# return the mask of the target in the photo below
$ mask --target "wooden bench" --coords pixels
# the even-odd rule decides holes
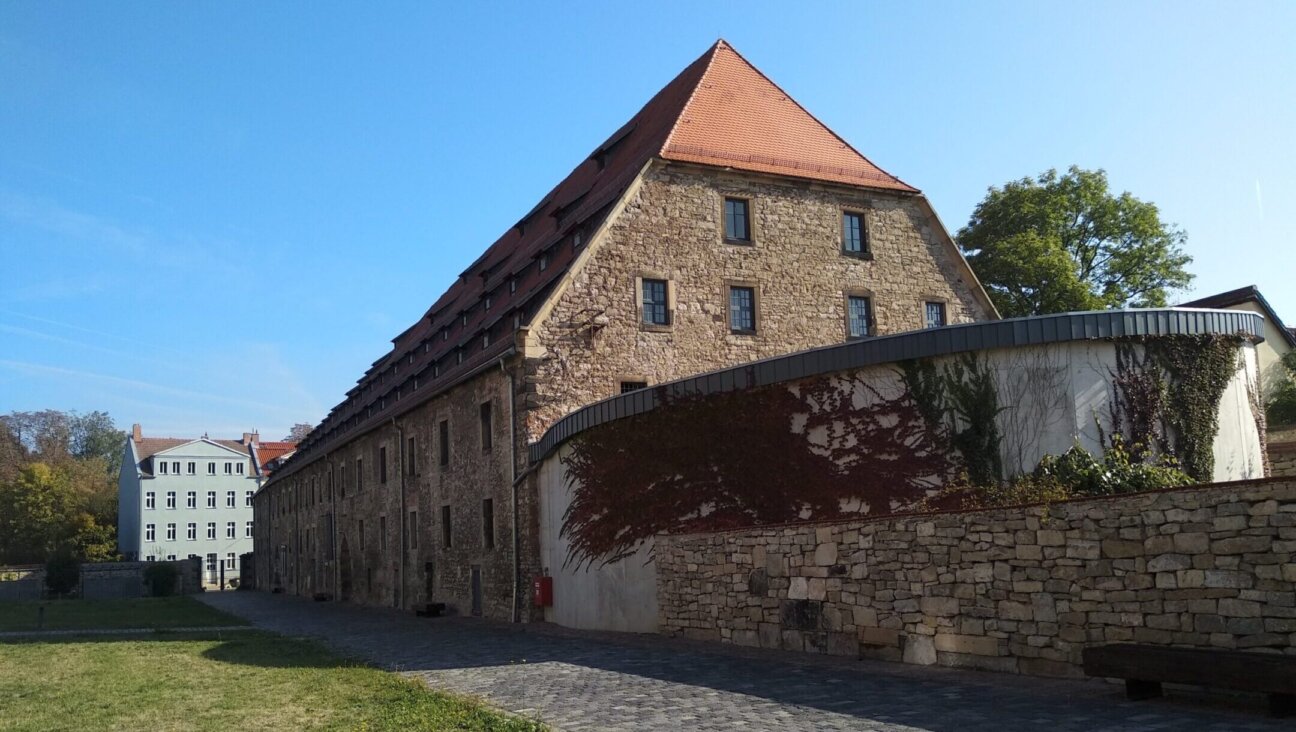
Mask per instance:
[[[416,609],[416,616],[421,617],[440,617],[444,614],[446,607],[446,603],[428,603],[421,609]]]
[[[1296,714],[1296,656],[1240,651],[1180,648],[1131,644],[1116,644],[1084,648],[1083,653],[1083,669],[1088,676],[1125,679],[1128,699],[1139,700],[1162,696],[1162,683],[1176,683],[1268,694],[1270,714],[1280,717]]]

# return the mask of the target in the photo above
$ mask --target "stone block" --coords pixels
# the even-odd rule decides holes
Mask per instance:
[[[908,636],[903,645],[903,662],[919,665],[931,665],[936,663],[937,659],[933,639],[929,636]]]
[[[788,592],[788,599],[795,600],[801,600],[808,599],[808,580],[804,577],[791,577],[789,581]]]
[[[957,598],[949,597],[933,597],[922,597],[919,603],[921,611],[927,615],[937,617],[950,617],[958,615],[960,610],[960,602]]]
[[[1154,558],[1147,563],[1147,571],[1155,573],[1160,572],[1172,572],[1176,570],[1187,569],[1192,568],[1192,561],[1187,555],[1179,554],[1163,554]]]
[[[1253,601],[1248,601],[1229,598],[1221,598],[1218,602],[1218,614],[1227,617],[1261,617],[1260,604]]]
[[[939,634],[935,635],[934,646],[937,651],[989,656],[995,656],[1000,655],[999,640],[993,637],[955,634]]]
[[[1189,533],[1181,533],[1173,535],[1173,542],[1175,551],[1186,554],[1193,554],[1205,552],[1210,549],[1210,543],[1209,534],[1202,532],[1193,532]]]
[[[1140,541],[1136,541],[1116,539],[1106,539],[1101,543],[1102,556],[1109,558],[1126,558],[1143,556],[1145,552],[1144,543]]]
[[[822,567],[827,567],[837,563],[838,553],[838,543],[829,541],[818,545],[815,551],[814,558],[815,565]]]
[[[859,644],[864,645],[882,647],[901,647],[904,636],[901,631],[894,629],[871,627],[861,627],[858,631]]]

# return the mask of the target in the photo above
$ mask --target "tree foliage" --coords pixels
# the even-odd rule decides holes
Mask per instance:
[[[126,433],[116,429],[110,417],[101,411],[83,415],[47,410],[36,412],[16,412],[0,417],[0,563],[40,563],[59,551],[90,562],[115,557],[117,506],[116,484]]]
[[[289,434],[284,439],[283,441],[297,443],[305,439],[313,430],[313,426],[307,423],[297,423],[292,426]]]
[[[1105,172],[1072,167],[1063,175],[1052,169],[1034,179],[1026,178],[990,189],[958,236],[958,243],[1001,313],[1006,317],[1109,308],[1165,306],[1169,292],[1185,288],[1193,278],[1186,268],[1192,260],[1182,249],[1187,237],[1182,230],[1161,221],[1157,207],[1127,193],[1111,194]]]
[[[1291,351],[1284,355],[1281,364],[1285,372],[1276,384],[1266,404],[1266,416],[1269,426],[1281,426],[1296,425],[1296,351]]]

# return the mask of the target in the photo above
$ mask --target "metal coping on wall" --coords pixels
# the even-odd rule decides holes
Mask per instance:
[[[1257,342],[1263,341],[1263,316],[1254,312],[1181,308],[1162,308],[1069,313],[960,324],[862,339],[742,364],[608,398],[579,409],[556,422],[528,451],[531,463],[543,461],[568,439],[595,426],[655,409],[667,398],[712,394],[766,386],[834,372],[913,359],[938,357],[973,351],[1125,337],[1187,335],[1245,335]]]

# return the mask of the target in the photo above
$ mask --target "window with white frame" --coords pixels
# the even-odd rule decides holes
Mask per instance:
[[[186,507],[190,509],[196,508],[196,491],[189,491],[186,495]]]
[[[171,491],[166,494],[166,509],[176,509],[176,493],[173,491]]]
[[[253,535],[253,521],[247,521],[245,525],[245,538],[251,538]]]
[[[158,463],[158,474],[165,475],[168,473],[168,463],[164,461]]]
[[[227,570],[231,570],[235,569],[236,565],[236,555],[233,553],[227,553],[226,558],[226,563],[225,565]]]
[[[254,491],[245,491],[245,506],[252,507],[253,501]]]
[[[187,524],[187,532],[186,536],[187,540],[192,541],[197,541],[197,524],[192,522]]]
[[[206,505],[208,509],[213,509],[217,507],[216,498],[217,495],[215,491],[209,491],[207,494],[207,498]]]
[[[175,460],[172,464],[172,473],[176,475],[180,475],[180,462]]]
[[[236,507],[237,503],[236,498],[236,491],[228,491],[227,494],[227,503],[226,501],[227,508],[232,508]]]
[[[155,509],[155,492],[146,492],[145,497],[145,509]]]
[[[215,522],[208,522],[207,527],[206,535],[208,540],[215,540],[217,537],[217,530]]]
[[[872,319],[870,298],[866,296],[848,296],[848,332],[850,338],[863,338],[871,335],[870,326]]]
[[[236,522],[227,522],[226,539],[233,539],[237,538]]]
[[[168,523],[166,527],[166,541],[176,541],[176,523]]]
[[[208,475],[216,475],[216,462],[208,462]]]
[[[145,542],[154,542],[156,533],[155,524],[150,523],[145,525]]]
[[[196,462],[187,462],[187,475],[196,475]]]

